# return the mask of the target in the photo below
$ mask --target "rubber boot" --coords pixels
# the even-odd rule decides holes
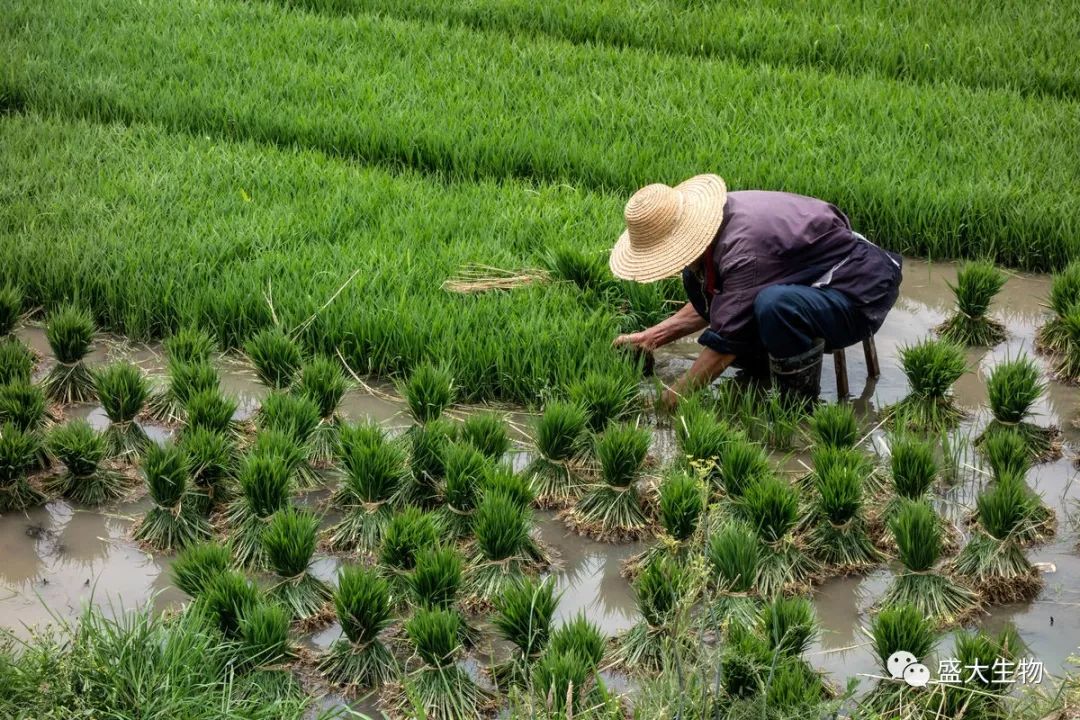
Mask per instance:
[[[773,385],[785,399],[797,402],[808,403],[815,403],[819,397],[824,347],[824,341],[819,339],[810,350],[795,356],[784,358],[769,357],[769,367]]]

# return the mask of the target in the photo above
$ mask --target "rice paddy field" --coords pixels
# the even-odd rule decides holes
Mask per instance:
[[[1080,154],[1080,16],[1069,2],[850,3],[402,0],[0,0],[0,718],[256,718],[1026,718],[1076,718],[1080,640],[1077,461],[1080,450],[1080,166],[1068,160]],[[876,338],[882,376],[870,379],[858,347],[846,353],[852,398],[838,398],[827,358],[821,406],[794,409],[733,371],[668,414],[654,411],[656,392],[690,366],[700,347],[690,338],[661,349],[650,364],[611,348],[615,335],[648,327],[684,303],[678,281],[641,286],[614,280],[606,268],[626,197],[640,185],[718,172],[732,189],[784,189],[833,201],[869,239],[907,256],[900,299]],[[910,653],[932,677],[924,687],[889,666],[894,652]],[[1010,684],[990,668],[1041,669]]]

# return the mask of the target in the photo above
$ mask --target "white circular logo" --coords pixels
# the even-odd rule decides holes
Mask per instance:
[[[919,663],[912,663],[905,668],[903,672],[903,678],[908,685],[914,687],[924,687],[929,683],[930,675],[930,671],[926,665]]]
[[[888,659],[886,663],[887,668],[892,678],[898,680],[904,678],[904,670],[910,665],[917,663],[918,659],[912,654],[906,651],[896,651]]]

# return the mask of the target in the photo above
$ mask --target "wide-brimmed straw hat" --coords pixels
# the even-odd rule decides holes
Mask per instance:
[[[673,188],[663,184],[651,184],[640,189],[629,199],[624,212],[626,227],[610,254],[609,266],[615,277],[646,283],[669,277],[679,272],[702,254],[715,236],[721,224],[726,200],[726,187],[722,178],[712,174],[703,174],[691,178]]]

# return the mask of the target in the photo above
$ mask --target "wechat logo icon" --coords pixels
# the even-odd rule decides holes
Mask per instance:
[[[897,651],[888,658],[886,665],[891,677],[898,680],[903,679],[910,687],[924,687],[930,682],[930,672],[927,666],[918,662],[917,658],[909,652],[903,651]]]

